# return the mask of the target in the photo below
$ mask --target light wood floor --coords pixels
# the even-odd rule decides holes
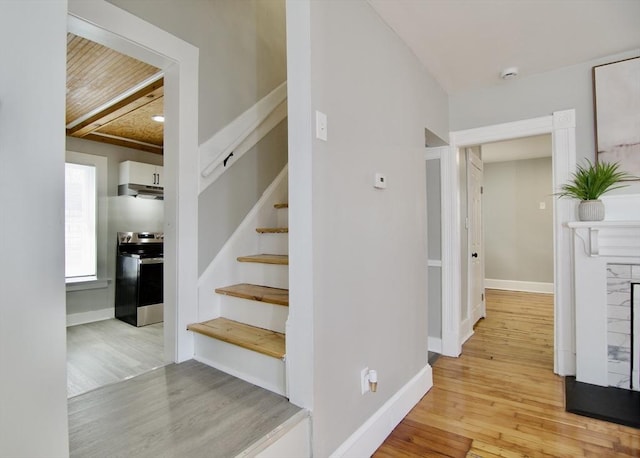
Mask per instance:
[[[487,318],[479,322],[471,339],[465,344],[461,358],[440,357],[433,366],[434,386],[391,434],[376,453],[374,457],[539,457],[617,457],[640,456],[640,430],[579,416],[564,411],[564,379],[553,374],[553,301],[551,295],[487,290]]]
[[[221,458],[234,457],[300,411],[285,398],[190,359],[180,364],[171,364],[121,382],[113,384],[68,399],[70,446],[70,457],[177,458]]]
[[[138,328],[116,319],[112,319],[67,327],[67,386],[68,398],[108,384],[124,380],[164,365],[163,342],[163,322]]]

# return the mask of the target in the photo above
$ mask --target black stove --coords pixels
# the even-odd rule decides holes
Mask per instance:
[[[115,300],[115,317],[130,324],[138,327],[163,321],[163,250],[164,234],[160,232],[118,232],[117,238]]]

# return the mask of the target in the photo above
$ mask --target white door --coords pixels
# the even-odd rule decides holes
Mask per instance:
[[[467,201],[468,207],[468,252],[469,256],[468,263],[468,316],[471,320],[471,327],[482,317],[486,316],[484,289],[484,262],[483,239],[482,204],[483,163],[476,151],[470,148],[467,151],[467,187],[468,197]]]

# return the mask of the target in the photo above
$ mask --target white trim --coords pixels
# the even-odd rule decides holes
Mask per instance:
[[[246,458],[250,457],[267,458],[298,457],[301,458],[311,456],[310,436],[311,424],[309,411],[302,409],[272,431],[254,443],[235,457],[238,458]]]
[[[107,288],[109,283],[111,280],[107,278],[101,279],[94,277],[89,277],[93,279],[88,280],[66,279],[65,286],[66,284],[66,292],[70,292],[87,290],[102,289]]]
[[[442,355],[456,357],[460,355],[462,347],[460,339],[461,305],[461,250],[460,246],[461,234],[460,209],[460,188],[458,168],[457,147],[452,145],[442,157],[441,162],[441,210],[442,258],[443,262],[442,273]],[[450,133],[451,142],[453,140]]]
[[[538,282],[494,279],[485,279],[485,288],[490,289],[494,289],[514,291],[518,291],[553,294],[554,290],[554,286],[553,283]]]
[[[165,308],[164,344],[166,361],[180,362],[191,358],[194,351],[193,336],[186,330],[187,324],[195,321],[197,298],[197,273],[198,177],[198,74],[199,52],[198,48],[151,24],[103,0],[86,1],[80,0],[68,0],[68,6],[70,31],[162,69],[165,74],[165,146],[164,150],[165,190],[165,220],[164,224],[165,242],[164,286]]]
[[[72,314],[67,315],[66,319],[66,323],[67,327],[88,323],[110,319],[114,319],[114,310],[113,306],[108,308],[93,311],[83,312]]]
[[[368,419],[341,445],[329,456],[333,458],[344,457],[351,457],[358,458],[372,455],[391,432],[428,391],[433,386],[432,371],[431,366],[427,365],[405,385],[399,390]]]
[[[440,338],[432,337],[428,337],[428,351],[434,352],[440,354],[442,353],[442,339]]]
[[[460,240],[459,196],[460,190],[457,162],[458,148],[491,142],[551,133],[552,139],[553,185],[556,190],[569,179],[576,163],[575,130],[575,109],[552,113],[548,116],[450,133],[450,152],[442,159],[443,233],[443,354],[453,356],[460,355],[463,340],[460,316],[460,292],[461,287],[460,264],[461,253]],[[559,199],[554,206],[554,305],[555,321],[554,371],[561,375],[575,374],[575,317],[573,300],[570,251],[571,247],[571,231],[564,225],[573,219],[573,204],[567,199]]]
[[[428,259],[427,267],[442,267],[442,262],[443,261],[439,260]]]
[[[446,151],[448,149],[445,147],[429,147],[431,148],[427,148],[424,157],[425,160],[437,160],[441,159],[442,155],[442,153]]]
[[[287,85],[285,81],[205,142],[200,147],[200,193],[204,190],[237,161],[270,131],[287,117]],[[227,157],[232,153],[233,157]]]

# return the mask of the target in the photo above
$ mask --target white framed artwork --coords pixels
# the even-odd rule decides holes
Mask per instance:
[[[594,100],[595,110],[595,126],[597,157],[598,162],[619,162],[621,170],[635,176],[640,180],[640,57],[629,59],[593,67]]]

